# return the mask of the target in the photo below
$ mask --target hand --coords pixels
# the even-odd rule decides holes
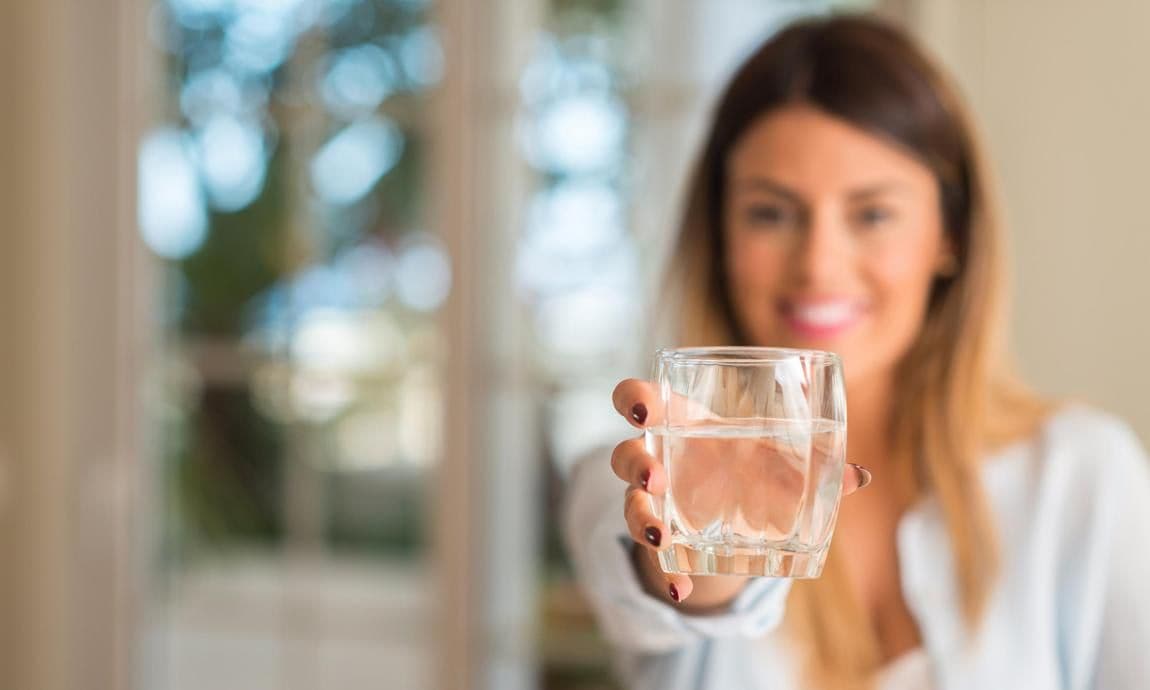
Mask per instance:
[[[694,437],[684,443],[681,457],[691,460],[677,466],[674,490],[681,520],[701,527],[720,516],[740,522],[740,532],[783,535],[789,532],[803,491],[803,475],[796,463],[795,450],[770,439],[749,439],[733,453],[729,439],[723,446],[713,439]],[[651,511],[651,497],[665,494],[668,478],[660,460],[649,453],[641,437],[617,444],[610,461],[615,474],[628,483],[624,511],[630,535],[639,546],[635,558],[645,585],[652,593],[679,604],[693,594],[691,609],[708,610],[727,605],[746,583],[745,576],[710,576],[698,578],[663,572],[657,563],[656,552],[668,546],[666,525]],[[658,389],[648,381],[630,379],[620,382],[612,395],[616,410],[638,429],[661,423],[665,412]],[[870,472],[856,465],[848,464],[843,479],[843,496],[852,493],[870,482]],[[763,453],[779,456],[780,462],[763,463]],[[705,415],[696,409],[690,415],[696,419]],[[761,476],[765,467],[772,473],[767,477]]]

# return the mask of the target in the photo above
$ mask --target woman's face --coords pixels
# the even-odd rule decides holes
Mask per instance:
[[[943,230],[937,184],[930,170],[902,150],[842,120],[808,106],[789,106],[764,115],[741,136],[727,158],[725,208],[726,260],[731,298],[744,332],[757,345],[824,349],[842,356],[848,384],[888,374],[911,346],[921,326],[932,281],[949,248]]]

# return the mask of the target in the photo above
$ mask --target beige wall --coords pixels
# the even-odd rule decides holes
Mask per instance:
[[[1083,2],[1003,0],[920,0],[911,7],[911,18],[929,44],[955,69],[982,125],[998,175],[1012,238],[1014,274],[1013,344],[1024,375],[1043,391],[1082,397],[1125,417],[1150,444],[1150,210],[1150,59],[1145,48],[1150,37],[1150,2],[1114,0]]]

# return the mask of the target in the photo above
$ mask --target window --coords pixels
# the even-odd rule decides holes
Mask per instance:
[[[426,219],[427,101],[442,76],[443,55],[427,2],[165,0],[152,9],[151,35],[162,66],[157,123],[139,144],[140,224],[144,241],[161,260],[161,349],[152,379],[158,456],[153,485],[161,500],[155,535],[157,607],[148,688],[339,687],[402,680],[408,688],[430,683],[426,614],[428,529],[424,504],[429,470],[441,454],[443,339],[436,317],[451,287],[452,262]]]

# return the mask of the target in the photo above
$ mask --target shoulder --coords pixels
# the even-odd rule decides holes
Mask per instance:
[[[1110,413],[1080,404],[1071,404],[1051,412],[1032,436],[1000,451],[988,465],[984,476],[991,499],[997,509],[1004,535],[1009,540],[1070,541],[1090,539],[1093,532],[1106,529],[1117,517],[1117,513],[1139,503],[1150,503],[1150,462],[1137,436],[1125,422]]]
[[[1139,438],[1126,423],[1116,416],[1092,407],[1074,403],[1051,413],[1032,440],[1016,449],[1018,459],[1026,458],[1027,462],[1013,463],[1011,490],[1001,495],[1009,506],[1003,510],[1030,526],[1029,535],[1042,534],[1041,539],[1050,539],[1079,548],[1116,529],[1123,513],[1138,510],[1140,505],[1150,505],[1150,464]]]
[[[1125,480],[1145,481],[1150,475],[1150,470],[1142,444],[1129,425],[1116,416],[1095,408],[1079,404],[1072,404],[1055,411],[1047,418],[1035,440],[1042,473],[1061,475],[1079,485],[1080,489],[1094,488],[1099,490]]]
[[[1038,477],[1031,502],[1024,502],[1027,543],[1017,545],[1026,556],[1018,556],[1023,587],[1045,593],[1047,605],[1053,608],[1062,647],[1079,667],[1074,675],[1088,674],[1096,649],[1112,647],[1099,639],[1103,629],[1120,630],[1122,639],[1143,641],[1150,630],[1127,617],[1130,610],[1144,611],[1149,602],[1144,585],[1150,575],[1150,555],[1143,546],[1150,541],[1150,461],[1136,433],[1119,418],[1096,409],[1075,404],[1050,415],[1040,432],[1037,454]]]
[[[1043,435],[1071,442],[1076,446],[1098,449],[1108,447],[1116,443],[1122,444],[1137,440],[1135,435],[1127,423],[1115,415],[1097,408],[1081,404],[1068,404],[1051,413],[1047,418],[1042,429]]]

